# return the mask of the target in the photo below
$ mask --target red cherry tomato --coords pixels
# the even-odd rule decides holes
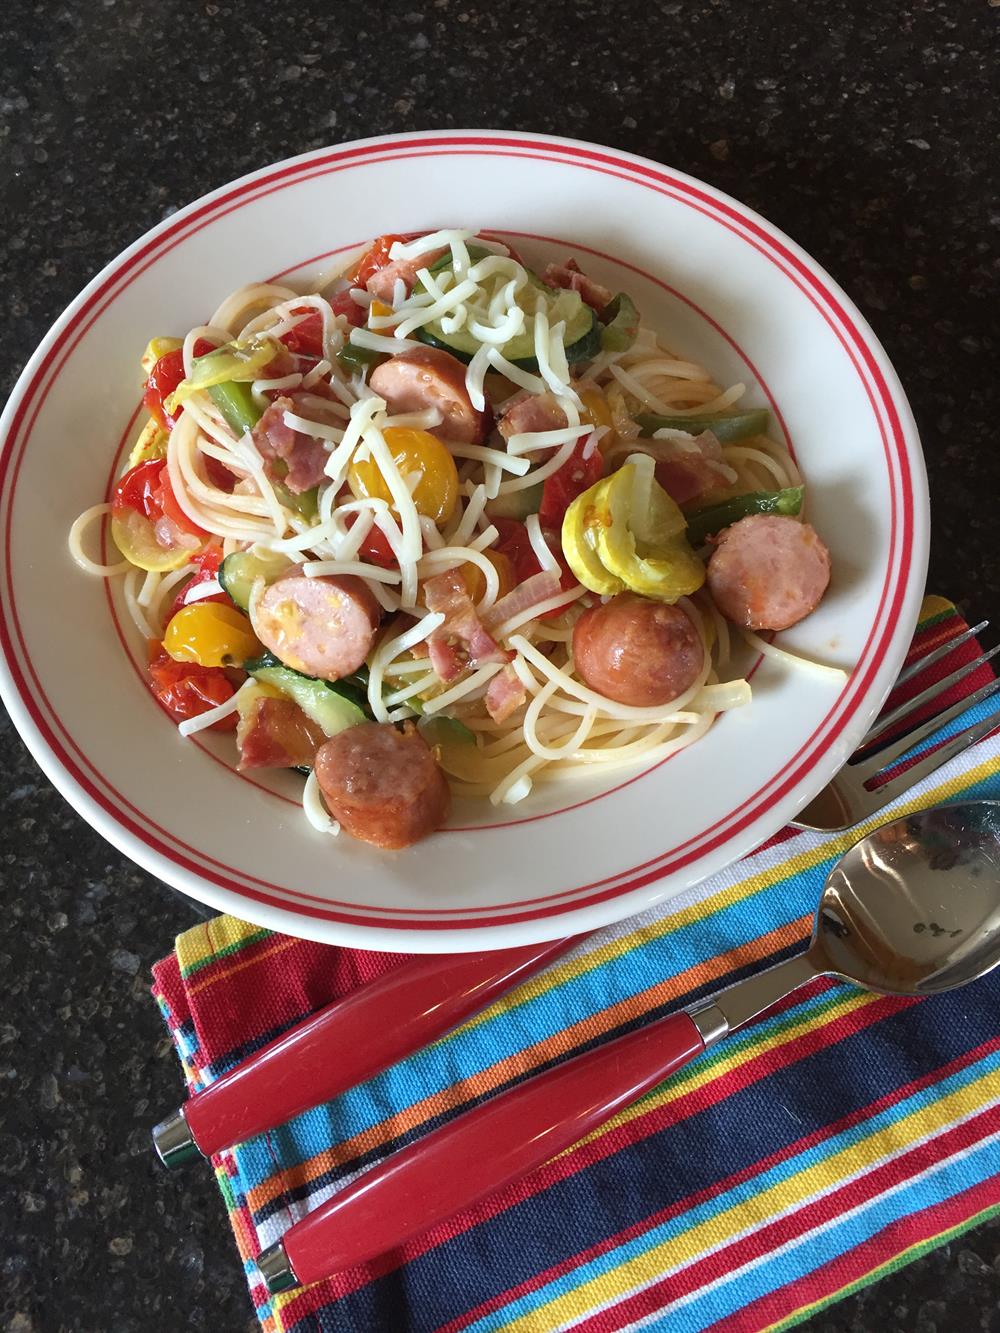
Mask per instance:
[[[541,567],[533,550],[525,525],[516,519],[504,518],[491,518],[491,523],[497,528],[500,535],[498,541],[494,543],[493,548],[505,555],[512,563],[518,584],[540,571]]]
[[[167,465],[160,459],[142,463],[126,472],[117,485],[112,502],[113,512],[128,508],[140,513],[154,525],[161,517],[168,517],[181,532],[197,536],[206,536],[205,531],[191,521],[177,503],[171,487]]]
[[[181,409],[172,415],[167,413],[164,404],[166,399],[173,393],[184,378],[183,353],[180,347],[158,358],[149,374],[143,397],[143,404],[162,429],[171,429]]]
[[[197,572],[182,589],[175,598],[163,623],[168,624],[179,609],[186,604],[187,595],[197,586],[218,578],[219,569],[222,563],[223,555],[221,547],[212,545],[195,555],[192,562],[197,568]],[[224,591],[198,600],[234,605],[230,597]]]
[[[387,569],[393,569],[398,567],[397,560],[385,535],[377,525],[373,524],[368,533],[361,543],[359,549],[359,557],[368,562]],[[348,530],[354,526],[358,516],[356,512],[348,515],[346,519]]]
[[[124,509],[131,509],[154,521],[162,515],[162,511],[154,498],[164,466],[162,459],[154,459],[137,465],[126,472],[118,482],[112,500],[112,509],[119,512]]]
[[[349,289],[337,293],[330,298],[330,303],[335,315],[344,315],[350,324],[360,327],[366,322],[366,310],[357,303],[350,294]]]
[[[292,354],[313,359],[317,361],[323,357],[323,320],[320,312],[309,309],[293,309],[290,314],[306,316],[279,339]]]
[[[588,458],[584,456],[584,444],[580,441],[564,465],[544,482],[539,517],[542,526],[560,530],[567,508],[577,497],[602,478],[604,470],[603,458],[598,448],[594,448]]]
[[[173,393],[184,378],[183,349],[178,348],[157,359],[147,379],[143,399],[144,406],[162,429],[171,430],[183,408],[179,406],[171,415],[166,412],[164,402]],[[214,344],[204,339],[198,339],[193,349],[195,357],[204,355],[213,349]]]
[[[377,238],[367,252],[363,255],[354,272],[352,280],[352,284],[357,287],[364,287],[371,276],[376,272],[387,266],[391,261],[388,253],[395,242],[406,240],[403,236],[395,234],[387,234]]]
[[[517,520],[505,518],[494,518],[490,521],[498,529],[500,536],[492,549],[506,555],[513,565],[518,584],[540,572],[541,567],[530,541],[525,525]],[[551,531],[542,531],[547,543],[560,564],[561,569],[560,586],[567,591],[576,586],[577,582],[563,556],[558,536]],[[567,603],[548,612],[539,618],[547,621],[556,617],[571,603]]]
[[[160,643],[152,642],[149,668],[150,688],[158,704],[178,723],[200,715],[230,699],[236,691],[222,668],[203,667],[193,663],[175,661],[163,652]],[[212,724],[210,729],[223,731],[235,729],[238,719],[235,713]]]
[[[178,503],[172,489],[167,466],[162,464],[158,487],[153,498],[159,506],[162,515],[170,520],[182,532],[201,537],[207,537],[208,533],[187,516]]]
[[[237,481],[237,477],[222,463],[209,455],[203,455],[202,458],[209,481],[220,489],[228,493],[232,492]]]

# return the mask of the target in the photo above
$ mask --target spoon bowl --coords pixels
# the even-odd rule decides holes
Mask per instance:
[[[829,873],[819,904],[808,959],[818,972],[832,974],[876,992],[906,995],[927,995],[965,984],[990,971],[1000,960],[1000,801],[981,800],[941,806],[907,815],[875,830],[847,851]]]

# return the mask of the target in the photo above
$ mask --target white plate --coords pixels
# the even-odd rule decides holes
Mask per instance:
[[[904,394],[880,345],[850,301],[806,254],[752,211],[701,183],[638,157],[565,139],[478,131],[385,137],[309,153],[243,178],[175,214],[115,259],[59,318],[20,378],[0,424],[0,527],[7,551],[0,595],[4,702],[51,782],[105,837],[150,872],[214,907],[292,934],[364,947],[432,952],[496,947],[590,929],[634,913],[721,868],[772,835],[823,786],[862,736],[897,672],[912,633],[923,588],[928,535],[926,484],[918,438]],[[850,669],[848,681],[765,663],[755,672],[753,705],[719,719],[705,739],[656,768],[617,776],[611,790],[576,780],[545,788],[517,807],[458,808],[448,829],[396,855],[314,833],[300,815],[297,778],[251,779],[234,774],[231,736],[185,742],[159,711],[141,679],[141,644],[118,632],[103,582],[80,574],[67,553],[66,533],[79,510],[103,497],[136,427],[139,353],[152,334],[178,334],[204,319],[222,296],[250,279],[305,276],[378,234],[458,224],[509,233],[530,260],[576,255],[600,282],[633,293],[646,319],[724,382],[747,381],[747,402],[769,406],[792,444],[810,486],[810,517],[832,550],[834,581],[820,610],[781,639],[785,646]]]

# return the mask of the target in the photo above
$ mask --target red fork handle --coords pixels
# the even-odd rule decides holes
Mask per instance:
[[[272,1128],[362,1082],[440,1036],[569,949],[581,936],[532,946],[473,954],[417,957],[397,967],[281,1035],[186,1103],[182,1111],[187,1133],[206,1156]],[[161,1127],[153,1135],[162,1156],[171,1164],[157,1137]]]
[[[285,1233],[281,1241],[261,1255],[259,1264],[273,1292],[298,1282],[311,1283],[394,1248],[557,1155],[703,1051],[704,1039],[692,1019],[682,1011],[581,1055],[552,1070],[536,1076],[460,1116],[367,1171]]]

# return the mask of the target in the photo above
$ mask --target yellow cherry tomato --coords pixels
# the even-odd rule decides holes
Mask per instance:
[[[580,397],[585,409],[582,415],[584,420],[595,426],[604,425],[610,427],[612,423],[611,413],[603,394],[599,388],[595,387],[584,388],[580,393]]]
[[[501,552],[488,549],[482,552],[497,572],[499,584],[498,600],[514,589],[516,582],[515,572],[511,560]],[[485,576],[477,564],[469,562],[461,567],[461,574],[467,590],[472,601],[478,603],[485,592]]]
[[[262,652],[262,648],[253,631],[248,617],[233,607],[218,603],[198,602],[180,608],[167,625],[163,640],[163,648],[174,660],[192,662],[208,667],[237,666]]]
[[[402,427],[388,427],[383,433],[394,462],[405,483],[410,484],[414,473],[418,476],[411,492],[418,513],[431,518],[438,525],[446,523],[454,512],[458,494],[458,477],[454,459],[443,444],[430,432]],[[387,502],[396,514],[391,491],[375,460],[370,457],[362,461],[352,461],[348,473],[348,484],[356,499],[378,498]]]

